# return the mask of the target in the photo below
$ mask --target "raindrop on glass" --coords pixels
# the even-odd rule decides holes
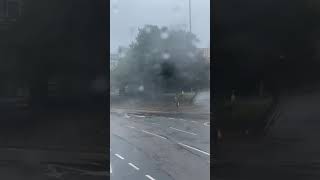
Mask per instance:
[[[144,86],[140,85],[142,86],[139,86],[139,91],[144,91]]]
[[[170,54],[168,53],[163,53],[162,56],[163,59],[169,59],[170,58]]]
[[[169,35],[168,32],[164,31],[165,32],[161,32],[160,37],[163,39],[167,39]]]

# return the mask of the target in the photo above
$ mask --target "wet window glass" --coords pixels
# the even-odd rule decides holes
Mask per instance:
[[[210,0],[204,0],[134,0],[111,0],[110,5],[110,136],[110,176],[112,180],[129,179],[164,179],[168,180],[179,179],[189,180],[200,179],[210,179],[210,82]]]

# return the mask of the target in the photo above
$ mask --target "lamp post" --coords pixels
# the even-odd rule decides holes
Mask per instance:
[[[192,28],[191,21],[191,0],[189,0],[189,32],[191,33]]]

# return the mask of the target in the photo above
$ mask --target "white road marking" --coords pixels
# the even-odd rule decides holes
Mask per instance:
[[[147,116],[135,115],[134,114],[135,117],[144,118]]]
[[[135,127],[131,126],[126,126],[133,129],[135,129]]]
[[[182,143],[178,143],[178,144],[189,148],[197,151],[207,155],[210,156],[210,153],[203,151],[194,147],[192,147],[188,145]]]
[[[112,167],[110,162],[110,173],[112,173]]]
[[[114,155],[123,160],[124,159],[121,155],[117,154]]]
[[[190,121],[194,123],[199,123],[196,121]]]
[[[156,123],[152,123],[150,124],[161,125],[157,123]]]
[[[167,118],[173,120],[175,118]]]
[[[131,117],[127,114],[125,114],[125,118],[129,118]]]
[[[210,126],[210,122],[206,122],[202,125],[209,126]]]
[[[128,163],[130,166],[137,170],[139,170],[139,168],[133,164],[132,163]]]
[[[177,131],[178,131],[190,134],[194,135],[198,135],[197,134],[190,132],[189,132],[182,130],[171,127],[168,127]]]
[[[143,132],[154,136],[164,139],[168,139],[164,137],[150,132],[143,130],[141,131]]]
[[[148,179],[153,180],[157,180],[155,179],[149,175],[145,175]]]
[[[177,120],[184,121],[188,121],[186,120],[181,118]]]

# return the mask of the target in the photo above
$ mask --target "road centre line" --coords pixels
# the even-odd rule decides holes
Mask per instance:
[[[143,130],[141,131],[143,132],[154,136],[164,139],[168,139],[164,137],[150,132]]]
[[[124,159],[121,155],[117,154],[114,155],[123,160]]]
[[[130,166],[137,170],[139,170],[139,168],[133,164],[132,163],[128,163]]]
[[[190,132],[189,132],[182,130],[171,127],[168,127],[177,131],[178,131],[190,134],[194,135],[198,135],[197,134]]]
[[[184,146],[197,151],[207,155],[210,156],[210,153],[203,151],[194,147],[192,147],[188,145],[182,143],[178,143],[179,145]]]
[[[155,179],[149,175],[145,175],[148,179],[153,180],[157,180]]]

